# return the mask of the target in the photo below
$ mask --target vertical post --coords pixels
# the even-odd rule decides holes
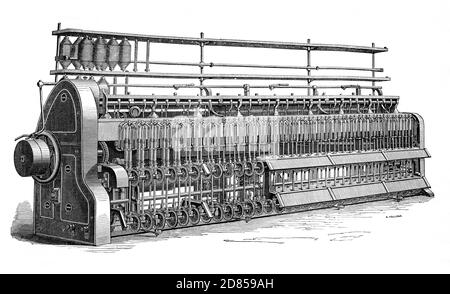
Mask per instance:
[[[374,72],[375,66],[375,54],[373,51],[372,56],[372,78],[375,78],[375,70]],[[375,86],[375,81],[372,81],[372,87],[376,87]],[[372,95],[375,95],[375,89],[373,88],[372,91]],[[376,47],[375,46],[375,43],[372,43],[372,48]]]
[[[200,70],[200,74],[203,74],[203,70],[204,54],[204,44],[202,40],[200,43],[200,62],[199,66]],[[203,77],[199,78],[200,86],[203,86]],[[200,96],[204,95],[203,94],[203,89],[204,88],[200,87]],[[200,34],[200,38],[202,39],[204,38],[204,34],[202,31]]]
[[[307,74],[309,78],[311,75],[311,68],[310,70],[311,62],[311,49],[308,45],[307,50]],[[307,93],[308,97],[310,94],[310,87],[311,81],[308,77],[307,84],[308,84]],[[310,39],[307,39],[307,43],[310,44]]]
[[[138,54],[138,41],[136,38],[134,48],[134,72],[137,72],[137,68]]]
[[[115,86],[113,88],[113,95],[117,95],[117,86]],[[114,76],[113,79],[113,84],[117,85],[115,84],[117,84],[117,76]]]
[[[58,59],[59,51],[60,39],[60,35],[57,36],[56,47],[55,64],[55,70],[58,70],[58,63],[59,63]],[[61,29],[61,25],[60,21],[57,25],[57,29],[58,31]],[[57,82],[58,76],[59,75],[55,74],[55,82]]]
[[[145,71],[148,72],[149,72],[149,64],[150,48],[150,42],[148,39],[146,42],[146,66]]]

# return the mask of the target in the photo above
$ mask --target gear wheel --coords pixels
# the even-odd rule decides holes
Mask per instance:
[[[101,151],[101,156],[99,160],[100,165],[101,164],[104,164],[109,162],[110,154],[109,149],[105,141],[99,141],[98,144],[98,146],[102,152]]]

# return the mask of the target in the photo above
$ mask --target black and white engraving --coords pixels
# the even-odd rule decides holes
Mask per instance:
[[[430,156],[424,143],[424,122],[419,114],[399,111],[399,97],[384,93],[382,84],[391,80],[376,61],[376,56],[388,51],[387,47],[313,43],[309,39],[302,43],[211,38],[201,33],[199,37],[177,37],[70,29],[59,26],[53,33],[56,39],[55,69],[51,71],[54,82],[38,81],[41,105],[41,114],[35,132],[19,137],[14,154],[15,167],[20,176],[34,179],[33,230],[36,235],[82,244],[101,245],[110,243],[112,237],[140,233],[162,234],[166,230],[264,217],[387,199],[397,200],[416,195],[434,196],[425,175],[424,160]],[[260,63],[218,62],[208,59],[208,49],[217,46],[232,50],[236,47],[252,50],[299,51],[305,54],[305,60],[297,60],[289,65]],[[191,61],[165,60],[163,56],[154,56],[152,48],[156,43],[198,50],[197,58]],[[366,58],[372,66],[340,66],[318,62],[325,53],[337,59],[342,54]],[[44,97],[43,89],[51,89],[48,97]]]

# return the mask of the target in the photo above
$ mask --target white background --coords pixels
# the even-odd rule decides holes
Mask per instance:
[[[448,1],[253,1],[81,1],[2,1],[0,22],[1,94],[2,111],[1,120],[1,144],[0,272],[91,272],[95,273],[118,272],[240,272],[291,273],[304,272],[450,272],[450,198],[448,194],[449,136],[448,127],[450,116],[449,89],[450,67],[449,28],[450,5]],[[407,219],[400,220],[389,226],[383,225],[367,238],[350,242],[317,242],[313,245],[297,246],[287,244],[283,246],[219,243],[212,238],[175,239],[122,251],[114,254],[96,254],[75,248],[60,246],[36,245],[11,238],[10,229],[17,205],[24,200],[32,201],[32,179],[19,177],[15,172],[13,164],[14,137],[34,130],[39,112],[37,79],[50,80],[48,72],[54,66],[55,38],[50,35],[60,20],[63,27],[180,36],[197,36],[200,31],[211,37],[290,41],[304,42],[309,37],[313,42],[369,45],[373,42],[380,46],[389,46],[389,52],[380,55],[380,65],[393,80],[385,85],[385,94],[401,95],[400,110],[419,112],[426,121],[426,144],[433,158],[427,160],[427,177],[436,195],[435,199],[416,206]],[[180,263],[185,263],[184,269],[179,267]]]

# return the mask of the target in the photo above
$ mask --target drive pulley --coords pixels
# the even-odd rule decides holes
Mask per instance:
[[[29,137],[18,142],[15,148],[14,155],[14,162],[17,173],[23,177],[27,177],[32,176],[34,180],[40,183],[47,183],[53,180],[56,176],[58,172],[60,164],[60,153],[59,146],[56,139],[50,131],[42,131],[41,132],[34,134]]]

